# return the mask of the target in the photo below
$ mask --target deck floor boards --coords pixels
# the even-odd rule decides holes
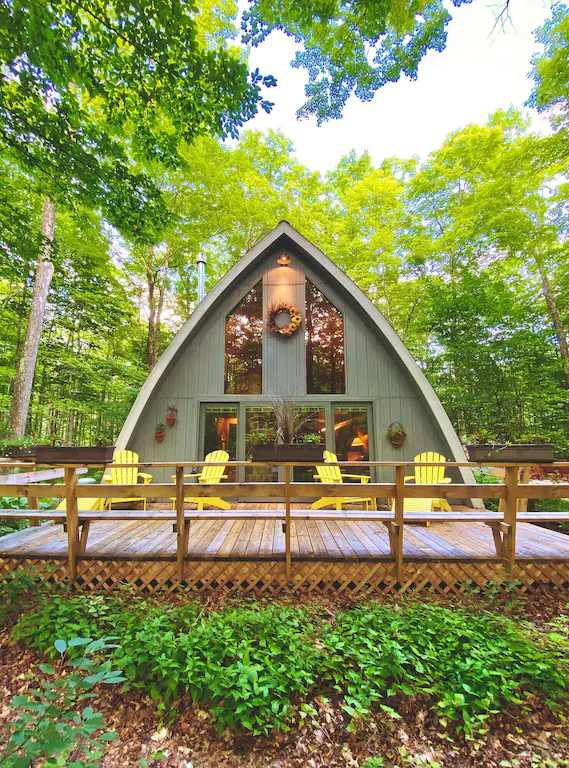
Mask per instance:
[[[383,523],[371,521],[321,520],[299,520],[291,521],[291,549],[293,558],[304,560],[332,560],[339,561],[384,560],[390,558],[389,536]],[[281,520],[235,520],[228,511],[226,520],[196,520],[189,523],[188,558],[198,560],[271,560],[284,558],[285,538]],[[176,560],[176,538],[171,521],[104,520],[91,523],[85,558],[92,559]],[[497,560],[491,528],[480,521],[431,523],[430,527],[408,524],[404,527],[404,560]],[[67,536],[62,525],[47,523],[0,537],[0,556],[27,558],[64,559],[67,555]],[[547,560],[569,559],[569,536],[529,523],[518,523],[517,554],[518,559]],[[279,509],[276,503],[262,505],[268,509]],[[308,505],[293,505],[305,509]],[[242,509],[251,505],[237,505]]]

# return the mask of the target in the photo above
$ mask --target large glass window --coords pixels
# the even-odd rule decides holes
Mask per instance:
[[[325,412],[323,408],[307,406],[299,406],[297,410],[306,418],[301,427],[295,439],[295,443],[302,444],[316,444],[324,451],[326,447],[325,444],[326,439]],[[315,471],[313,466],[309,467],[296,467],[293,471],[293,480],[296,482],[313,482]]]
[[[335,451],[340,461],[370,461],[369,446],[368,415],[368,409],[365,405],[360,407],[350,406],[334,406],[334,419]],[[369,474],[369,467],[363,468],[361,474]],[[358,473],[357,469],[353,468],[346,470],[350,473]]]
[[[272,407],[246,407],[245,428],[245,448],[246,460],[252,459],[253,448],[257,445],[276,442],[277,432],[275,416]],[[245,480],[249,482],[276,482],[278,478],[269,467],[246,467]]]
[[[262,360],[263,318],[262,281],[259,281],[246,295],[226,318],[225,333],[225,386],[224,390],[226,394],[262,394]]]
[[[311,281],[306,279],[306,308],[305,327],[306,349],[307,394],[345,394],[344,339],[344,327],[342,314],[330,301]]]
[[[229,460],[236,461],[237,435],[237,405],[220,406],[209,405],[205,407],[204,430],[204,457],[211,452],[219,449],[229,452]],[[226,472],[229,481],[235,481],[235,467],[230,467]]]
[[[277,427],[275,415],[273,408],[269,406],[252,406],[246,408],[245,422],[246,426],[245,441],[245,453],[247,461],[252,459],[253,447],[262,444],[273,444],[277,442]],[[325,420],[325,412],[322,407],[304,406],[297,406],[294,411],[299,417],[300,426],[294,438],[294,444],[317,444],[324,452],[326,435]],[[276,482],[278,478],[276,472],[267,467],[247,467],[245,473],[245,480],[251,482]],[[304,468],[293,468],[293,481],[298,482],[313,482],[314,466]]]

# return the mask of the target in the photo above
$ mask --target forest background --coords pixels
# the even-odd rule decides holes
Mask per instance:
[[[246,123],[259,107],[270,111],[271,76],[247,71],[247,49],[234,47],[236,8],[232,3],[203,0],[191,14],[181,4],[130,2],[128,22],[117,27],[120,3],[93,3],[90,12],[71,1],[1,5],[8,32],[0,48],[4,69],[0,103],[0,388],[0,433],[8,442],[60,440],[86,444],[115,439],[144,380],[171,339],[196,306],[196,254],[206,253],[208,289],[281,219],[287,219],[354,279],[391,323],[424,370],[462,438],[481,428],[504,440],[523,441],[539,434],[554,441],[558,455],[569,457],[569,9],[564,3],[554,4],[550,20],[537,33],[544,51],[533,63],[534,90],[530,103],[550,118],[550,134],[533,134],[527,115],[510,107],[494,113],[485,124],[457,128],[428,158],[388,158],[374,166],[369,154],[348,153],[328,174],[316,173],[297,160],[292,142],[280,132],[246,131]],[[339,69],[320,29],[297,17],[285,1],[278,19],[261,3],[252,5],[242,21],[247,45],[260,43],[273,28],[283,28],[305,44],[298,64],[312,69],[304,112],[322,120],[338,117],[351,91],[365,99],[385,82],[414,71],[391,44],[392,62],[378,55],[376,66],[345,44]],[[440,29],[411,18],[376,18],[386,34],[373,33],[380,55],[388,38],[395,27],[418,63],[428,47],[437,47]],[[355,25],[355,41],[361,43],[368,33]]]

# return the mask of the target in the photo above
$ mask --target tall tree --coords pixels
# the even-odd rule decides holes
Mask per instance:
[[[48,197],[44,199],[41,226],[41,243],[27,325],[13,392],[9,429],[11,438],[19,438],[24,435],[41,333],[46,310],[47,297],[54,269],[52,258],[55,224],[56,206]]]
[[[543,47],[543,51],[533,58],[533,75],[535,86],[529,101],[530,104],[549,117],[553,127],[558,133],[558,139],[566,160],[569,156],[569,6],[564,2],[554,2],[551,15],[543,26],[536,31],[536,39]]]
[[[350,95],[355,94],[361,101],[370,101],[378,89],[404,75],[416,80],[419,63],[430,50],[443,51],[446,45],[446,28],[451,18],[450,10],[472,0],[452,0],[449,4],[439,0],[356,0],[352,2],[333,0],[323,3],[318,0],[250,0],[249,8],[243,15],[244,41],[258,46],[274,30],[283,31],[301,45],[292,63],[294,67],[307,69],[309,81],[305,87],[306,101],[297,114],[301,116],[316,116],[318,124],[330,119],[339,119]],[[507,10],[509,3],[504,0],[502,12]]]
[[[271,85],[274,79],[250,74],[240,52],[226,44],[223,34],[210,41],[203,30],[204,23],[196,6],[176,0],[155,0],[151,3],[141,0],[93,0],[87,4],[71,0],[9,2],[0,3],[0,25],[4,31],[0,44],[0,142],[5,150],[40,178],[45,190],[54,200],[73,201],[79,198],[83,204],[100,208],[112,224],[133,235],[152,239],[163,227],[168,212],[158,189],[140,167],[133,166],[132,157],[177,165],[179,139],[189,142],[202,135],[235,136],[239,127],[261,107],[271,109],[260,93],[262,84]]]
[[[168,209],[159,189],[133,160],[151,160],[171,167],[181,163],[178,148],[181,138],[190,142],[202,134],[236,135],[237,129],[262,106],[269,110],[271,105],[260,97],[261,83],[270,86],[274,79],[254,73],[250,79],[240,54],[226,45],[223,34],[211,46],[195,8],[175,0],[94,2],[85,5],[73,0],[60,0],[47,4],[41,0],[26,2],[1,2],[0,23],[5,31],[0,42],[0,146],[35,176],[36,183],[51,201],[43,207],[42,241],[22,357],[16,377],[10,425],[13,439],[23,436],[46,303],[53,270],[47,243],[53,240],[56,202],[88,205],[101,209],[113,224],[138,238],[154,241],[167,222]]]

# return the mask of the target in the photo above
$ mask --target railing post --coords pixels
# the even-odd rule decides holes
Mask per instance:
[[[397,581],[400,582],[402,576],[403,554],[403,536],[404,514],[404,488],[405,466],[401,465],[395,468],[395,482],[396,488],[394,506],[394,524],[393,539]]]
[[[291,517],[290,513],[291,509],[291,469],[290,465],[286,465],[285,468],[285,561],[286,577],[287,581],[291,580],[292,569],[291,560]]]
[[[64,479],[66,490],[66,517],[68,548],[68,568],[69,578],[74,582],[77,576],[77,558],[80,550],[79,531],[78,508],[76,493],[76,488],[78,479],[76,469],[74,468],[64,468]]]
[[[504,557],[510,575],[515,564],[517,513],[518,471],[518,466],[505,467],[505,475],[504,484],[506,488],[506,495],[504,501],[504,525],[505,523],[503,549]]]
[[[184,510],[184,466],[177,466],[175,475],[176,479],[176,517],[177,523],[176,527],[177,533],[177,560],[178,578],[183,582],[185,569],[185,559],[187,552],[186,524]]]
[[[529,484],[531,477],[531,466],[525,466],[520,469],[519,473],[520,477],[519,484]],[[517,504],[517,512],[527,512],[528,506],[528,499],[527,498],[523,499],[518,499]]]
[[[39,498],[35,496],[29,495],[27,503],[28,509],[39,509]],[[27,520],[30,527],[35,527],[40,525],[40,520],[35,518]]]

